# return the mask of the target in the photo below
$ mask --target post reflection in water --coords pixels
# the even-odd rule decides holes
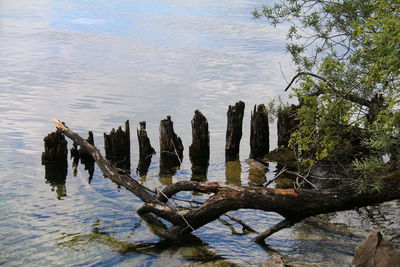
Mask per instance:
[[[195,181],[202,182],[207,181],[208,166],[209,166],[208,162],[202,165],[197,165],[193,163],[192,164],[191,171],[192,169],[192,174],[191,181]]]
[[[172,179],[173,181],[173,174],[166,173],[162,173],[162,175],[160,172],[159,180],[162,185],[167,185],[165,186],[171,185],[173,184]]]
[[[152,154],[151,154],[146,157],[142,159],[141,157],[139,160],[138,165],[136,171],[137,175],[138,175],[145,178],[148,172],[149,168],[151,164],[152,156]]]
[[[67,192],[65,182],[66,184],[66,179],[68,171],[68,166],[67,162],[50,162],[45,164],[45,175],[46,183],[50,184],[52,191],[56,192],[57,199],[61,200],[62,199],[67,196]]]
[[[241,174],[242,170],[241,163],[238,159],[237,161],[227,161],[225,164],[226,170],[225,168],[226,183],[229,184],[236,185],[240,185],[242,184],[241,179]]]
[[[251,159],[250,159],[245,162],[248,164],[248,173],[249,185],[261,186],[262,185],[266,182],[266,174],[268,170],[268,166]]]

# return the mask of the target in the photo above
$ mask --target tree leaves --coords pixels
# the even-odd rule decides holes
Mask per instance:
[[[366,141],[362,143],[371,154],[358,155],[354,165],[364,179],[376,168],[385,171],[380,162],[371,159],[380,159],[388,153],[393,160],[400,158],[399,116],[400,82],[400,2],[396,0],[283,0],[271,6],[265,5],[261,11],[254,11],[255,18],[265,17],[274,25],[281,23],[290,23],[291,25],[287,34],[289,41],[286,48],[300,72],[314,72],[325,79],[316,79],[309,75],[299,76],[297,88],[293,89],[301,104],[297,117],[299,121],[299,128],[292,136],[290,143],[294,149],[297,149],[303,163],[312,165],[321,160],[337,160],[343,157],[343,147],[353,141],[343,133],[354,126],[363,130]],[[368,179],[364,181],[375,184]],[[379,188],[378,183],[373,188]],[[366,171],[369,167],[371,172]]]

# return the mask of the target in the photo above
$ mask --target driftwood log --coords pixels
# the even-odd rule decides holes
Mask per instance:
[[[257,236],[254,241],[263,242],[265,238],[280,230],[291,226],[311,216],[339,211],[354,209],[400,198],[400,170],[396,171],[383,178],[381,191],[377,193],[356,194],[356,185],[350,182],[333,188],[324,190],[310,189],[282,189],[262,187],[242,186],[236,186],[213,182],[181,181],[166,187],[160,193],[154,193],[150,190],[125,173],[121,173],[104,158],[96,147],[90,144],[56,119],[55,123],[57,128],[92,155],[104,176],[131,192],[144,202],[143,206],[136,211],[141,215],[150,214],[163,218],[173,225],[160,234],[164,238],[178,240],[199,228],[218,218],[229,211],[243,209],[254,209],[277,213],[284,217],[282,221]],[[181,191],[189,191],[210,194],[208,200],[196,208],[178,209],[167,202],[171,198]]]
[[[225,155],[226,161],[234,161],[239,159],[240,142],[242,137],[242,129],[243,119],[244,115],[245,103],[240,101],[233,106],[230,105],[227,112],[227,125],[226,136]]]

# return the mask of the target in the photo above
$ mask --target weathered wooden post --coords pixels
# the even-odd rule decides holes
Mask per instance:
[[[73,144],[73,146],[70,150],[71,155],[70,157],[73,161],[73,167],[77,168],[76,167],[78,166],[80,158],[79,154],[79,150],[78,145],[75,141]]]
[[[78,153],[79,151],[79,156],[81,160],[81,163],[84,164],[90,161],[90,162],[94,161],[93,157],[82,148],[79,148]],[[88,133],[88,138],[86,140],[89,144],[94,145],[94,140],[93,133],[94,132],[90,131]]]
[[[90,183],[93,177],[94,171],[94,164],[95,162],[92,156],[85,150],[81,147],[79,150],[79,154],[81,161],[81,162],[84,166],[85,170],[87,170],[89,174],[89,183]],[[93,132],[91,131],[88,132],[88,137],[86,140],[89,144],[94,145],[94,141]]]
[[[278,111],[277,129],[278,133],[278,147],[288,147],[289,142],[291,134],[296,130],[299,124],[299,123],[296,119],[296,115],[298,110],[298,106],[294,105],[290,105],[292,106],[280,108]]]
[[[229,106],[227,114],[227,125],[226,138],[225,155],[226,161],[234,161],[239,159],[239,153],[240,143],[242,135],[242,126],[244,113],[245,103],[240,101],[233,106]]]
[[[67,142],[64,136],[61,132],[62,131],[57,130],[56,132],[53,132],[47,135],[44,139],[44,146],[45,150],[42,154],[42,164],[44,165],[48,163],[67,163],[67,154],[68,156]]]
[[[257,106],[255,105],[252,113],[251,114],[251,121],[250,144],[251,150],[250,154],[250,158],[254,159],[262,157],[268,153],[269,153],[269,130],[268,113],[264,105],[262,104]]]
[[[124,132],[120,126],[117,130],[113,128],[109,135],[105,133],[104,134],[105,150],[106,158],[112,162],[118,168],[130,171],[130,136],[129,119],[125,123],[125,130]]]
[[[140,126],[137,130],[137,134],[139,147],[139,162],[137,168],[137,173],[141,176],[146,175],[148,171],[149,165],[150,167],[152,157],[155,153],[155,152],[154,148],[150,145],[150,140],[147,135],[146,126],[146,121],[141,121],[143,122],[139,122]]]
[[[49,134],[44,138],[44,148],[45,150],[42,154],[42,165],[45,165],[45,179],[57,193],[57,198],[60,199],[66,195],[66,190],[65,183],[67,174],[67,170],[68,164],[67,159],[68,153],[67,144],[64,135],[58,130]]]
[[[210,142],[209,133],[208,122],[204,115],[198,110],[196,110],[192,122],[191,120],[192,132],[192,143],[189,149],[189,154],[192,165],[192,180],[205,180],[207,175],[207,170],[209,165],[210,151]]]
[[[183,157],[183,151],[184,149],[181,138],[176,135],[173,128],[173,123],[170,116],[167,116],[167,118],[160,121],[160,174],[173,174],[176,168],[180,167]]]
[[[78,144],[74,142],[72,147],[70,151],[71,153],[71,157],[73,160],[74,174],[76,177],[77,171],[77,167],[79,163],[79,159],[81,162],[81,164],[83,164],[85,168],[85,170],[87,170],[89,174],[89,184],[91,180],[92,180],[94,172],[94,164],[95,162],[92,156],[82,148],[78,148]],[[88,133],[88,137],[86,140],[89,144],[94,145],[94,141],[93,134],[90,130]]]

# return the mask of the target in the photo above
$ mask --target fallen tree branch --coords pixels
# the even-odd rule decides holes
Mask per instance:
[[[172,223],[174,225],[163,232],[162,237],[175,240],[179,240],[184,236],[203,226],[217,219],[222,215],[230,211],[242,209],[253,209],[277,213],[284,217],[284,220],[256,237],[256,241],[259,242],[277,231],[288,227],[309,217],[321,214],[353,209],[370,205],[374,205],[384,202],[400,198],[400,171],[394,172],[383,179],[383,186],[380,192],[372,194],[356,194],[355,184],[344,184],[334,188],[321,190],[307,189],[283,189],[260,187],[227,185],[214,182],[206,182],[182,181],[166,187],[161,193],[155,194],[128,175],[119,173],[113,165],[103,158],[97,148],[90,144],[59,121],[55,121],[56,127],[72,140],[76,142],[94,158],[104,176],[133,193],[145,203],[137,212],[141,215],[151,213]],[[206,201],[199,206],[192,209],[180,210],[173,206],[167,204],[168,198],[174,197],[178,192],[187,191],[206,193],[211,195]]]

